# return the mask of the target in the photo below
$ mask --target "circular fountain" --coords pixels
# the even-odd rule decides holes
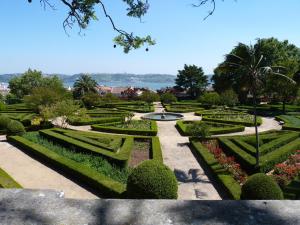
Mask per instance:
[[[176,113],[167,113],[164,112],[160,113],[151,113],[147,114],[142,117],[144,119],[160,121],[171,121],[178,120],[183,118],[183,115]]]

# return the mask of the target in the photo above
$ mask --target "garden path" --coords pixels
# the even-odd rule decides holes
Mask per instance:
[[[6,137],[2,134],[0,137],[0,168],[4,169],[7,173],[13,177],[22,187],[30,189],[53,189],[59,191],[63,191],[65,198],[84,199],[96,199],[100,198],[96,196],[82,187],[50,168],[32,158],[23,152],[6,141]]]
[[[168,166],[173,170],[176,176],[179,183],[178,189],[178,199],[193,200],[217,200],[221,199],[221,198],[211,182],[208,178],[199,164],[192,153],[188,146],[188,137],[184,137],[180,135],[175,127],[176,121],[170,121],[166,122],[162,121],[157,121],[158,127],[158,134],[161,144],[164,162]],[[155,106],[155,112],[160,112],[164,109],[158,102]],[[189,119],[199,119],[199,117],[196,117],[191,114]]]
[[[276,121],[274,117],[262,117],[262,123],[258,128],[258,133],[272,130],[281,130],[282,128],[278,121]],[[255,134],[255,128],[253,127],[245,127],[245,130],[242,132],[231,133],[220,135],[213,135],[216,136],[227,136],[244,135]]]

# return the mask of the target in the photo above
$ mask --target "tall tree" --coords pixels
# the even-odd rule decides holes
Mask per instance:
[[[179,70],[178,73],[177,77],[175,81],[177,87],[182,88],[188,91],[192,98],[197,98],[201,92],[202,94],[208,85],[208,80],[206,75],[204,75],[203,69],[200,67],[195,66],[197,65],[186,65],[185,63],[183,70]]]
[[[57,76],[47,77],[42,76],[42,72],[40,71],[28,69],[25,73],[20,76],[15,77],[9,81],[9,83],[10,93],[16,96],[17,98],[22,99],[25,95],[30,95],[35,88],[44,87],[46,87],[58,89],[63,89],[63,84],[62,82]]]
[[[96,86],[98,85],[97,83],[91,76],[84,74],[85,75],[81,75],[75,82],[73,88],[74,86],[73,92],[73,96],[78,99],[82,97],[86,94],[90,92],[96,93]]]
[[[280,41],[275,38],[268,38],[266,39],[258,39],[253,48],[262,55],[264,56],[263,61],[265,65],[282,66],[286,68],[289,74],[294,72],[292,71],[297,71],[299,69],[300,61],[300,49],[287,41]],[[238,71],[225,71],[217,67],[214,72],[212,79],[214,83],[213,86],[218,93],[220,93],[227,89],[231,88],[238,94],[240,102],[244,103],[247,101],[247,97],[248,89],[247,84],[249,83],[243,74]],[[242,51],[243,45],[238,45],[228,54],[235,54],[240,51]],[[260,91],[262,92],[265,90],[261,89]]]
[[[254,115],[254,122],[256,138],[256,166],[259,167],[259,141],[257,121],[257,114],[256,110],[257,104],[257,95],[259,90],[263,89],[268,76],[274,76],[283,78],[287,82],[294,82],[290,78],[284,75],[277,72],[280,68],[276,67],[275,68],[270,65],[268,60],[262,53],[259,43],[255,46],[250,45],[250,46],[240,43],[233,53],[227,55],[224,63],[219,67],[225,71],[229,71],[234,72],[238,74],[242,74],[242,78],[245,82],[246,87],[253,97]]]

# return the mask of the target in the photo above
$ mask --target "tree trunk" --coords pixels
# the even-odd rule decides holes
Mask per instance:
[[[258,133],[257,118],[257,110],[256,103],[257,105],[256,100],[256,93],[254,90],[253,97],[254,113],[254,124],[255,128],[256,142],[256,163],[255,167],[258,168],[259,168],[259,137]]]
[[[286,112],[286,100],[284,97],[283,101],[282,110],[284,115]]]

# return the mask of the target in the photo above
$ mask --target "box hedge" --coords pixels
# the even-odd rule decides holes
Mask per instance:
[[[73,178],[81,181],[88,185],[94,189],[97,190],[107,198],[122,198],[126,190],[126,186],[102,174],[80,164],[72,160],[66,158],[44,147],[34,143],[22,137],[18,136],[10,136],[8,139],[9,142],[19,147],[26,152],[48,163],[54,167],[66,173]]]

